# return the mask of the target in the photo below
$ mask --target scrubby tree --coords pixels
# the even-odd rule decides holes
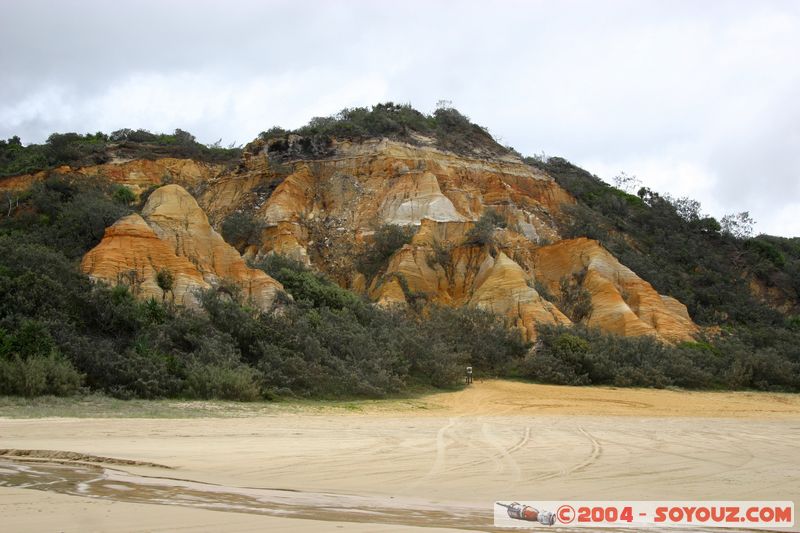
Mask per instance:
[[[746,211],[735,214],[729,214],[724,216],[720,222],[722,232],[738,239],[745,239],[751,237],[754,229],[755,221],[749,214],[749,212]]]
[[[162,301],[165,301],[166,295],[168,292],[174,295],[173,291],[174,283],[175,279],[173,273],[169,269],[165,268],[161,268],[156,275],[156,281],[158,286],[162,291]]]
[[[406,244],[410,242],[415,232],[414,228],[410,226],[402,226],[390,224],[386,224],[379,227],[372,236],[371,242],[367,245],[365,251],[359,257],[356,263],[356,268],[369,280],[384,268],[391,256]]]
[[[630,175],[624,172],[620,172],[613,180],[616,187],[628,193],[632,193],[639,190],[642,186],[642,181],[634,175]]]
[[[112,197],[116,202],[126,206],[130,205],[136,200],[136,196],[128,187],[124,186],[118,186],[114,191]]]
[[[242,251],[249,245],[260,245],[261,234],[265,226],[264,222],[255,218],[252,214],[238,211],[231,214],[222,221],[221,228],[221,233],[225,241]]]
[[[575,323],[581,322],[590,317],[593,309],[591,295],[584,285],[584,281],[587,273],[586,269],[583,269],[571,276],[566,276],[561,278],[559,285],[559,296],[557,302],[560,310]]]

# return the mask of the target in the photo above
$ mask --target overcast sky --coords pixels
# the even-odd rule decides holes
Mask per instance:
[[[800,237],[800,1],[547,1],[285,1],[43,1],[5,2],[0,25],[0,138],[20,135],[25,143],[43,141],[51,131],[108,132],[127,126],[155,131],[190,130],[202,142],[245,143],[273,125],[295,128],[317,115],[329,115],[345,107],[391,101],[407,103],[429,113],[442,98],[524,154],[560,155],[609,181],[623,170],[657,191],[700,199],[705,211],[716,216],[748,210],[756,220],[758,232]]]

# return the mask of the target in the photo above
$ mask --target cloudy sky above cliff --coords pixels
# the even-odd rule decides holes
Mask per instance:
[[[112,131],[126,126],[168,132],[178,127],[189,130],[204,142],[245,143],[270,126],[298,127],[316,115],[329,115],[345,107],[389,101],[408,103],[427,113],[443,98],[523,154],[561,155],[609,181],[622,170],[658,191],[700,199],[705,211],[717,216],[749,209],[760,232],[800,237],[800,2],[749,1],[657,2],[642,1],[408,1],[401,3],[373,1],[109,1],[28,0],[5,4],[0,22],[0,138],[19,134],[25,142],[42,142],[51,131]]]

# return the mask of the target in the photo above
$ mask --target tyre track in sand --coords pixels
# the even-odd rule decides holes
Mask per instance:
[[[492,431],[491,425],[487,423],[483,423],[481,429],[481,433],[485,441],[499,452],[496,456],[502,459],[503,464],[505,464],[511,472],[511,481],[519,481],[521,478],[521,470],[517,462],[513,457],[510,450],[514,446],[506,448]],[[521,441],[527,442],[525,436]],[[505,469],[502,467],[500,473]]]
[[[501,464],[501,459],[508,457],[513,460],[517,469],[519,468],[516,462],[511,455],[525,447],[531,439],[531,427],[526,427],[522,437],[510,447],[506,448],[501,445],[497,445],[496,441],[488,443],[494,448],[500,451],[497,453],[489,453],[485,459],[478,459],[469,461],[456,466],[449,467],[444,471],[451,472],[471,468],[492,461],[497,464]],[[480,447],[465,439],[464,441],[470,448],[479,450],[486,455],[484,448]]]
[[[597,462],[603,451],[600,441],[582,427],[578,426],[577,431],[588,439],[591,445],[591,451],[588,457],[583,461],[569,468],[554,472],[533,477],[532,479],[538,481],[548,480],[568,476],[577,472],[582,472]]]

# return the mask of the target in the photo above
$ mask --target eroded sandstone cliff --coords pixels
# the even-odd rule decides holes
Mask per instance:
[[[93,278],[112,284],[123,283],[129,286],[138,297],[174,298],[175,303],[197,307],[197,290],[220,286],[224,282],[232,283],[239,287],[245,299],[261,309],[270,309],[282,285],[260,270],[249,268],[238,252],[224,241],[209,223],[208,219],[193,197],[182,186],[171,184],[159,188],[151,194],[140,215],[134,214],[123,218],[108,229],[99,245],[87,253],[81,264],[82,270]],[[175,279],[169,294],[162,290],[157,281],[158,271],[168,271]]]
[[[255,256],[274,252],[289,255],[323,270],[344,285],[361,292],[382,305],[430,303],[455,306],[474,305],[506,315],[533,339],[538,323],[565,324],[572,322],[559,308],[561,279],[570,279],[581,269],[589,272],[581,282],[590,295],[592,312],[582,320],[594,326],[623,335],[651,334],[670,341],[688,339],[698,330],[680,303],[660,295],[596,243],[585,239],[562,241],[555,222],[562,206],[575,201],[548,175],[525,164],[513,155],[483,158],[452,154],[429,145],[416,146],[383,139],[358,143],[348,142],[334,143],[328,156],[321,158],[284,157],[267,141],[252,143],[238,172],[221,176],[207,183],[199,200],[218,222],[235,210],[246,210],[265,225],[260,244],[247,251]],[[358,269],[358,257],[368,247],[376,228],[388,224],[412,227],[416,233],[410,243],[393,253],[379,273],[368,279]],[[489,210],[498,213],[505,227],[494,230],[489,242],[476,243],[470,234],[479,218]],[[548,289],[552,302],[536,291],[537,283]]]
[[[561,293],[562,280],[579,283],[591,297],[591,312],[587,319],[588,325],[625,336],[657,335],[671,341],[687,340],[699,330],[689,317],[685,306],[673,298],[658,294],[652,286],[618,261],[595,241],[584,238],[563,241],[536,249],[534,258],[536,278],[555,294]]]
[[[342,285],[359,292],[382,305],[423,305],[478,306],[506,315],[533,340],[538,324],[569,324],[574,319],[621,335],[653,335],[670,342],[688,339],[698,331],[680,301],[661,295],[594,241],[584,239],[562,240],[556,222],[564,206],[575,202],[548,174],[523,163],[514,154],[486,156],[457,154],[443,150],[422,138],[418,146],[385,139],[331,142],[323,154],[303,155],[304,139],[291,135],[279,142],[258,140],[250,144],[240,164],[232,169],[184,160],[128,161],[78,169],[85,175],[104,176],[137,192],[169,181],[190,187],[197,199],[175,183],[154,190],[141,214],[127,217],[108,229],[102,243],[83,258],[84,272],[113,284],[134,270],[141,279],[137,288],[143,296],[163,297],[154,277],[162,267],[175,273],[174,301],[195,306],[194,289],[217,285],[224,279],[236,281],[252,301],[262,308],[270,306],[281,286],[260,271],[248,268],[242,256],[213,229],[235,212],[244,212],[260,224],[260,238],[240,249],[248,259],[275,253],[287,255],[323,271]],[[413,238],[387,258],[378,271],[366,274],[358,265],[380,227],[391,224],[413,229]],[[570,318],[564,288],[570,286],[588,296],[589,313]],[[480,240],[474,236],[479,219],[491,211],[501,222]]]

